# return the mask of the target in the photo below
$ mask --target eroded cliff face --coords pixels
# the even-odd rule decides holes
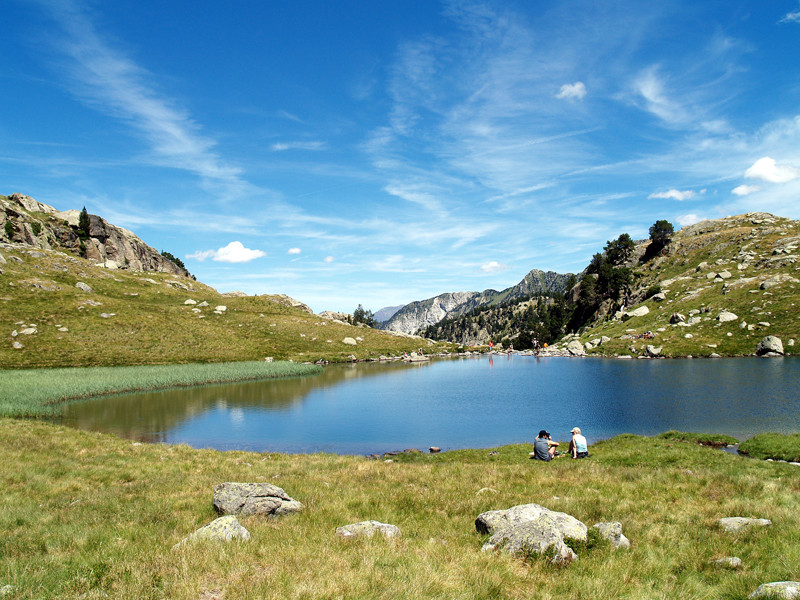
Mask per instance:
[[[10,243],[45,249],[63,249],[80,253],[81,240],[77,232],[80,215],[78,210],[59,211],[28,196],[15,192],[8,197],[0,196],[0,239]],[[114,225],[95,215],[90,215],[89,238],[84,241],[85,258],[100,266],[115,269],[127,269],[171,273],[177,275],[188,275],[185,271],[145,243],[130,231]]]
[[[381,326],[382,329],[413,334],[444,319],[461,316],[476,308],[489,304],[502,302],[542,292],[563,292],[571,274],[561,274],[550,271],[546,272],[535,269],[528,273],[522,281],[516,285],[499,292],[491,289],[480,292],[465,292],[445,293],[430,299],[413,302],[401,308],[394,316]]]

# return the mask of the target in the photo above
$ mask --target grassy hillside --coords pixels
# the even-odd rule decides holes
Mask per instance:
[[[750,355],[764,336],[773,335],[780,337],[787,353],[794,353],[790,340],[800,340],[800,222],[763,213],[753,213],[714,221],[707,221],[680,230],[674,237],[666,255],[658,257],[634,269],[635,289],[633,295],[637,301],[625,309],[632,310],[646,305],[650,313],[625,320],[618,318],[595,325],[582,332],[580,340],[585,343],[607,336],[610,340],[589,351],[590,353],[641,355],[647,343],[662,348],[662,356]],[[684,316],[686,325],[670,323],[670,318],[676,312]],[[737,316],[733,321],[721,322],[718,317],[724,310]],[[661,301],[646,292],[660,289],[667,298]],[[654,339],[630,339],[649,330],[653,332]]]
[[[376,330],[339,324],[289,306],[285,299],[277,296],[226,297],[204,284],[171,274],[105,269],[68,253],[5,245],[0,252],[6,262],[0,264],[0,335],[6,342],[0,345],[0,368],[141,365],[262,360],[266,357],[299,361],[366,359],[416,350],[423,341],[393,336]],[[424,344],[426,352],[448,347]],[[89,285],[91,293],[75,287],[79,282]],[[355,346],[342,343],[347,336],[357,341]],[[215,315],[214,308],[225,305],[226,310]],[[184,304],[189,299],[199,304]]]
[[[368,598],[519,599],[536,597],[546,600],[688,598],[743,600],[762,582],[800,580],[800,480],[797,466],[748,459],[672,439],[651,439],[627,435],[590,446],[593,457],[579,462],[564,457],[547,464],[528,460],[529,445],[425,455],[405,455],[388,462],[336,455],[287,455],[195,450],[185,446],[143,445],[102,434],[76,431],[39,422],[0,420],[0,499],[4,508],[0,516],[0,588],[6,598],[29,599],[124,598],[190,600]],[[475,532],[474,519],[482,512],[532,502],[570,514],[584,522],[619,521],[633,548],[616,552],[606,545],[579,550],[580,559],[564,569],[534,558],[526,561],[479,550],[485,538]],[[302,514],[278,520],[240,516],[253,538],[246,543],[196,544],[172,550],[174,544],[216,517],[212,505],[213,486],[226,481],[267,481],[280,486],[306,506]],[[394,524],[402,530],[400,539],[342,540],[334,536],[335,527],[368,519]],[[726,535],[716,521],[729,515],[772,519],[773,527]],[[712,566],[711,559],[740,556],[744,566],[736,572]]]

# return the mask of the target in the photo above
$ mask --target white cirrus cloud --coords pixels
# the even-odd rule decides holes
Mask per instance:
[[[294,248],[290,248],[287,253],[288,254],[293,255],[297,255],[301,253],[303,251],[299,248],[295,247]]]
[[[760,191],[761,188],[759,186],[741,185],[732,190],[732,194],[739,196],[746,196],[756,192]]]
[[[277,142],[272,144],[271,148],[273,151],[302,150],[317,151],[326,149],[326,143],[322,141],[297,141],[293,142]]]
[[[226,246],[215,250],[198,251],[192,254],[186,255],[186,257],[197,260],[201,262],[209,258],[216,262],[235,263],[246,263],[261,257],[266,256],[266,253],[260,250],[248,249],[240,241],[233,241]]]
[[[791,181],[800,177],[800,171],[794,167],[786,165],[778,165],[774,159],[770,157],[763,157],[756,161],[745,173],[746,178],[760,179],[772,183],[785,183]]]
[[[491,261],[481,266],[481,270],[485,273],[496,273],[504,271],[508,269],[508,266],[500,263],[496,261]]]
[[[784,23],[792,23],[790,22],[800,23],[800,10],[798,11],[790,12],[785,15],[779,22]]]
[[[324,258],[324,262],[327,264],[333,263],[335,260],[336,259],[332,256],[327,256]]]
[[[648,196],[649,199],[673,199],[678,201],[682,201],[690,199],[696,195],[695,192],[690,190],[682,191],[675,189],[671,189],[670,191],[654,193]]]
[[[582,82],[579,81],[573,84],[566,84],[562,85],[559,92],[555,98],[571,100],[581,100],[586,96],[587,92],[586,85]]]

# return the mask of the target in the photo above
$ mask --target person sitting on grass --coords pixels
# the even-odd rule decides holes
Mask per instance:
[[[571,430],[572,436],[569,446],[569,451],[573,459],[584,458],[589,456],[586,438],[582,435],[579,427],[575,427]]]
[[[534,442],[534,452],[530,452],[530,456],[537,460],[548,461],[552,460],[556,453],[556,448],[560,443],[552,441],[550,433],[545,430],[541,430]]]

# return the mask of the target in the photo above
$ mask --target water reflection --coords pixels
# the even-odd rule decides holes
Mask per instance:
[[[485,447],[531,440],[536,431],[544,427],[563,440],[573,426],[580,425],[591,441],[627,432],[651,435],[670,429],[724,433],[743,439],[763,431],[800,431],[800,403],[796,391],[800,375],[800,359],[737,359],[632,361],[593,359],[585,360],[504,356],[405,364],[401,363],[330,366],[320,376],[213,386],[98,399],[65,407],[63,423],[83,429],[107,431],[131,439],[152,442],[185,442],[197,447],[305,452],[367,453],[434,445],[444,448]]]

